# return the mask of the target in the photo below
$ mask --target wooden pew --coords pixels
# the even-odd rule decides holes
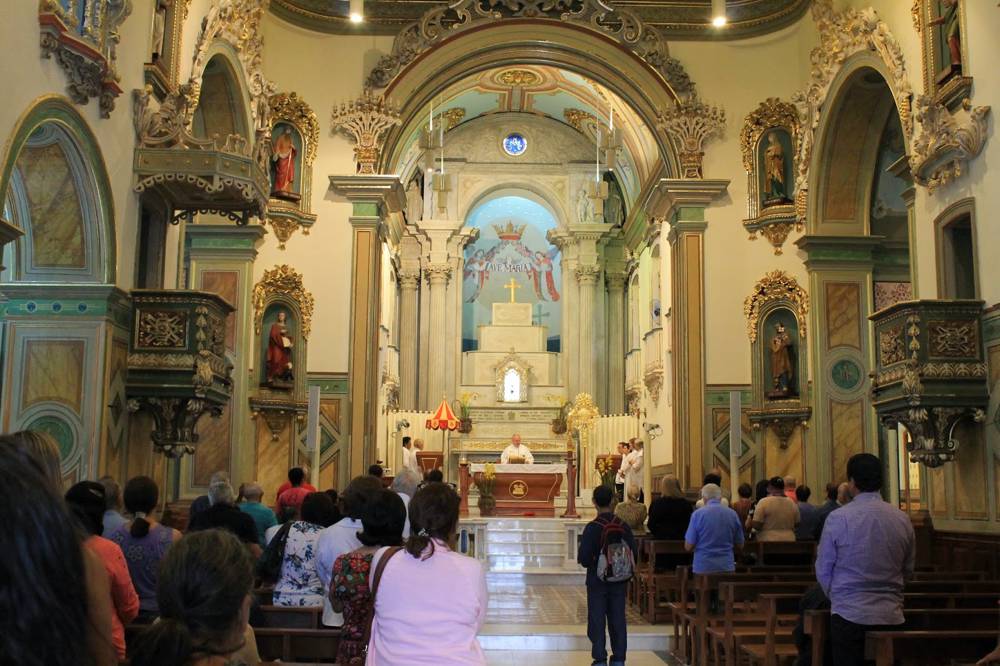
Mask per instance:
[[[723,620],[721,624],[707,629],[710,652],[715,655],[715,663],[719,663],[723,656],[726,666],[735,666],[739,649],[737,638],[742,639],[765,636],[768,618],[758,602],[761,594],[789,596],[797,599],[816,582],[807,580],[794,582],[727,582],[719,584],[719,599],[724,608]],[[778,616],[778,625],[792,627],[798,620],[798,608],[797,603],[793,610]],[[781,604],[784,608],[790,604]]]
[[[264,620],[263,627],[272,628],[285,628],[318,629],[322,628],[321,621],[323,607],[292,607],[265,605],[258,608]]]
[[[755,554],[757,565],[812,565],[815,560],[817,544],[815,541],[767,542],[749,541],[744,546],[744,554]]]
[[[797,612],[801,595],[777,594],[761,594],[758,599],[758,607],[766,619],[763,641],[753,642],[755,636],[741,637],[737,645],[741,652],[749,661],[750,665],[773,666],[791,664],[797,659],[798,651],[792,639],[791,627],[780,630],[779,620],[781,616]]]
[[[678,599],[680,588],[680,578],[676,569],[657,571],[656,566],[657,556],[664,555],[676,556],[684,559],[689,564],[693,555],[685,550],[683,541],[655,540],[646,540],[643,545],[643,567],[636,576],[637,584],[637,603],[641,615],[652,624],[673,620],[673,613],[669,603]]]
[[[258,650],[262,661],[269,661],[323,663],[334,663],[341,633],[341,629],[304,629],[282,628],[254,628]]]
[[[923,664],[946,664],[955,659],[967,660],[971,661],[983,657],[996,647],[998,633],[995,627],[988,630],[910,631],[869,632],[866,636],[866,657],[875,660],[877,666],[894,666],[900,659],[906,663],[915,662]]]

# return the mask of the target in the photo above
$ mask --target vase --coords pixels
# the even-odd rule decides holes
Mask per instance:
[[[560,418],[556,418],[551,423],[551,429],[553,433],[559,435],[564,434],[567,430],[567,424],[565,420]]]
[[[495,498],[491,495],[486,495],[484,496],[480,496],[477,503],[481,516],[486,517],[495,515],[496,503]]]
[[[469,434],[472,430],[472,418],[461,418],[459,423],[458,432],[464,434]]]

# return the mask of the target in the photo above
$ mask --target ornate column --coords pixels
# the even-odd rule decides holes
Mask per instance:
[[[407,410],[416,409],[417,355],[417,338],[415,334],[418,324],[418,292],[420,281],[420,272],[418,268],[402,268],[399,273],[400,295],[399,329],[401,333],[399,342],[400,364],[400,398],[401,408]]]
[[[575,318],[577,313],[578,291],[575,275],[577,260],[576,243],[568,232],[553,229],[547,236],[548,240],[558,247],[561,252],[563,320],[560,351],[560,379],[570,399],[578,393],[577,343],[579,331]]]
[[[451,352],[444,335],[438,339],[433,333],[436,326],[443,326],[447,315],[447,288],[452,272],[451,264],[447,262],[425,264],[424,272],[429,286],[430,316],[432,337],[429,352],[428,404],[435,404],[447,390],[447,372],[446,355]]]
[[[705,433],[705,349],[704,326],[705,308],[704,285],[704,231],[707,226],[705,210],[712,201],[725,193],[729,180],[662,179],[650,210],[654,217],[666,217],[670,228],[668,237],[671,255],[671,306],[673,311],[672,342],[674,370],[671,374],[675,399],[673,404],[674,438],[674,464],[681,482],[690,488],[701,483],[709,438]]]
[[[608,328],[608,384],[607,412],[611,414],[622,414],[625,410],[624,390],[625,386],[625,302],[624,291],[627,274],[624,270],[609,270],[604,273],[608,295],[608,312],[607,316]]]
[[[362,474],[373,457],[376,438],[378,393],[378,329],[381,289],[381,236],[383,225],[398,223],[398,219],[390,219],[390,214],[402,210],[404,195],[398,176],[380,175],[330,176],[331,188],[354,206],[349,221],[352,228],[352,262],[350,294],[350,318],[348,395],[350,420],[346,465],[351,477]]]
[[[579,287],[579,376],[578,391],[592,395],[595,393],[595,365],[594,342],[594,303],[596,296],[596,286],[600,273],[600,268],[597,264],[579,264],[574,271]]]

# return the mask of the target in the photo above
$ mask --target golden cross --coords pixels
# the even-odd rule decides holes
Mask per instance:
[[[516,292],[515,290],[522,288],[514,279],[512,276],[510,282],[502,288],[510,290],[510,303],[516,303],[515,296]]]

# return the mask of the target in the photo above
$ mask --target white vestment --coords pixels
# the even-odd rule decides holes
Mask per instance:
[[[625,471],[624,475],[625,479],[625,492],[628,493],[628,489],[634,486],[640,489],[643,487],[643,450],[636,450],[628,454],[623,461],[622,466]]]
[[[403,449],[402,464],[402,468],[411,470],[420,476],[423,476],[419,468],[419,464],[416,450],[412,449],[408,449],[404,447]]]
[[[533,456],[528,448],[523,444],[516,446],[513,444],[509,444],[504,450],[501,455],[501,464],[508,464],[512,458],[516,459],[521,458],[525,464],[533,464]]]

